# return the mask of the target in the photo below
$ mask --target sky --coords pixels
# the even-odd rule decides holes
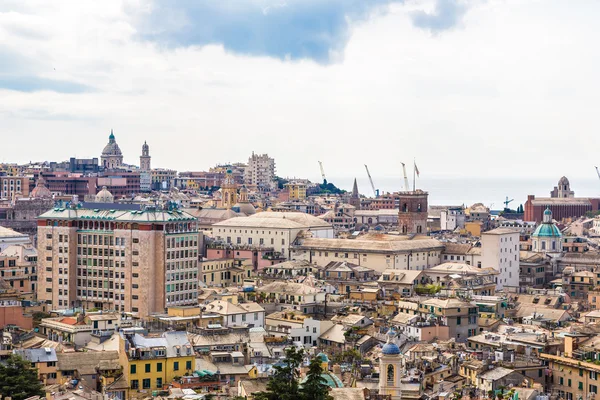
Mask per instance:
[[[596,179],[594,165],[600,164],[599,146],[600,48],[597,44],[600,2],[589,0],[404,0],[124,0],[120,1],[74,0],[3,0],[0,4],[0,162],[20,162],[99,157],[112,128],[128,163],[137,164],[143,142],[149,143],[153,166],[180,170],[205,170],[219,163],[246,161],[252,151],[275,157],[278,175],[320,180],[319,160],[329,177],[366,179],[365,163],[376,180],[401,178],[400,162],[417,163],[422,177],[455,180],[471,186],[479,179],[546,179],[552,187],[562,174],[572,179]]]

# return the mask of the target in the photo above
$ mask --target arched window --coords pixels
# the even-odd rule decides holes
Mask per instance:
[[[422,226],[418,225],[420,226],[417,226],[417,233],[422,233]]]
[[[403,212],[408,212],[408,207],[407,203],[404,203],[403,206]]]
[[[395,369],[393,365],[391,364],[389,364],[387,368],[387,384],[390,386],[394,386],[394,379]]]
[[[421,212],[421,204],[419,203],[417,207],[417,211],[420,212]]]
[[[546,243],[547,242],[543,241],[541,243],[541,249],[544,250],[546,249]]]

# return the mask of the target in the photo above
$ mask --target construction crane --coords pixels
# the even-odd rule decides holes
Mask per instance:
[[[323,181],[323,183],[324,183],[328,182],[326,180],[325,171],[324,173],[323,163],[320,161],[318,161],[320,168],[321,173]]]
[[[504,200],[503,204],[505,205],[505,209],[508,209],[508,206],[510,202],[514,201],[514,199],[510,199],[510,201],[507,195],[505,202]]]
[[[402,164],[404,180],[405,187],[405,191],[409,191],[410,190],[409,183],[407,176],[406,168],[405,167],[405,163],[400,163]]]
[[[595,168],[599,178],[600,178],[600,171],[597,165]]]
[[[378,194],[377,190],[376,190],[371,176],[367,165],[365,163],[364,167],[365,165],[366,170],[371,186],[374,193],[375,197],[378,197]]]

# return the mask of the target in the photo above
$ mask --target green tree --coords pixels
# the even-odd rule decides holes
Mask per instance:
[[[300,390],[303,400],[331,400],[334,398],[329,395],[329,388],[326,383],[326,379],[322,377],[323,371],[321,360],[315,357],[311,360],[306,379]]]
[[[4,397],[10,397],[14,400],[22,400],[34,396],[39,396],[43,397],[45,395],[42,384],[38,381],[37,370],[31,367],[30,363],[15,355],[11,355],[4,364],[0,364],[0,395]]]
[[[294,347],[285,350],[285,357],[283,361],[284,366],[274,366],[275,372],[267,384],[267,391],[263,392],[259,392],[254,395],[255,400],[301,400],[299,388],[299,368],[303,358],[304,353],[302,349],[298,350]]]

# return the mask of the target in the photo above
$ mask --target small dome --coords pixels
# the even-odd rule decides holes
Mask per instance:
[[[240,190],[240,193],[248,193],[248,190],[246,186],[244,184]]]
[[[564,176],[562,177],[561,177],[558,184],[562,186],[564,185],[568,185],[570,184],[568,179]]]
[[[396,344],[389,342],[383,346],[382,350],[382,354],[387,355],[398,355],[402,352],[400,352],[400,349]]]
[[[316,358],[320,359],[321,362],[325,362],[329,363],[329,359],[327,355],[325,353],[321,352],[322,353],[317,354]]]
[[[552,215],[552,211],[548,208],[547,207],[543,214],[546,215],[550,216]]]
[[[103,186],[101,191],[96,195],[95,201],[98,203],[113,203],[114,201],[114,196],[108,190],[106,186]]]
[[[47,198],[52,197],[52,194],[50,190],[45,186],[45,182],[42,176],[41,178],[41,175],[37,182],[36,186],[32,191],[30,195],[33,198]]]

